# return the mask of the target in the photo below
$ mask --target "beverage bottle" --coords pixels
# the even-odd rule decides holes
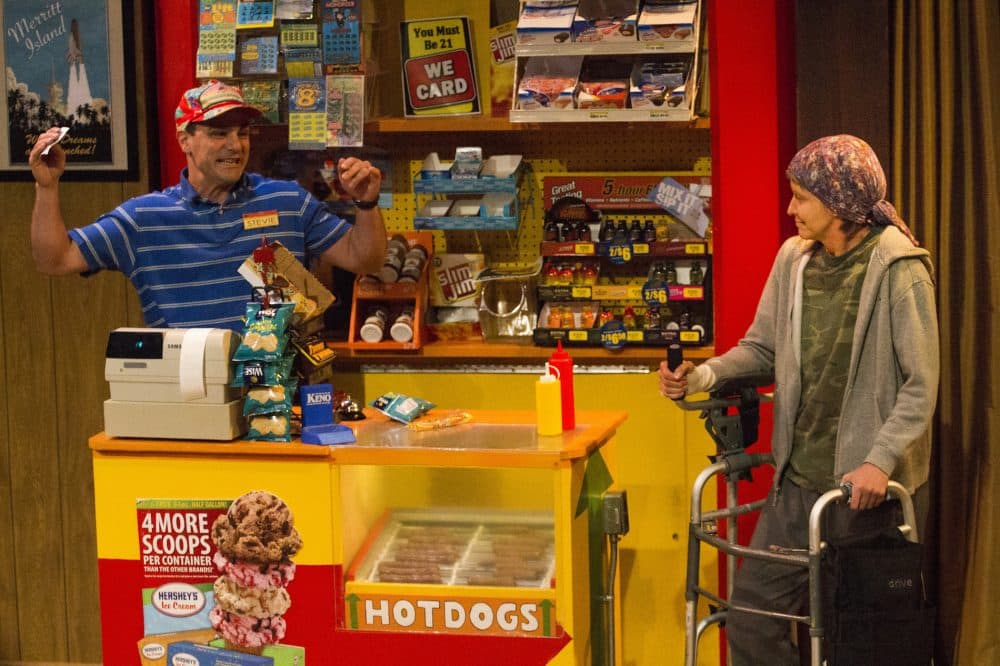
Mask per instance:
[[[628,229],[626,221],[623,219],[618,222],[611,241],[616,244],[625,244],[628,240]]]
[[[657,241],[657,235],[656,228],[652,219],[648,217],[643,228],[643,242],[650,243]]]
[[[569,432],[575,428],[575,404],[573,370],[573,360],[563,348],[560,339],[557,343],[557,348],[550,358],[547,366],[554,369],[560,384],[562,429]]]
[[[643,239],[643,231],[641,223],[639,219],[633,219],[628,232],[628,240],[632,242],[641,242]]]
[[[603,218],[599,229],[598,240],[601,242],[607,242],[612,239],[614,232],[614,221],[608,218]]]
[[[536,419],[538,435],[547,436],[559,435],[562,431],[562,417],[560,387],[560,382],[550,365],[546,364],[545,373],[535,381]]]
[[[544,223],[543,230],[543,236],[545,241],[555,242],[560,240],[560,232],[558,224],[553,220],[549,220]]]
[[[690,277],[689,281],[691,285],[702,285],[704,281],[704,274],[700,261],[694,261],[690,271]]]

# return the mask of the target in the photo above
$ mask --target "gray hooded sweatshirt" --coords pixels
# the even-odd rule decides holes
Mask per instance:
[[[866,462],[874,464],[912,493],[928,479],[931,441],[929,427],[936,404],[939,373],[939,340],[931,262],[927,251],[914,246],[896,227],[888,226],[881,234],[865,275],[853,337],[850,365],[837,433],[834,472],[838,478]],[[800,328],[803,270],[809,257],[820,245],[795,236],[784,243],[777,254],[751,326],[737,345],[722,355],[706,361],[718,383],[749,375],[774,374],[775,385],[772,451],[776,464],[775,485],[779,483],[791,453],[794,423],[801,395]]]

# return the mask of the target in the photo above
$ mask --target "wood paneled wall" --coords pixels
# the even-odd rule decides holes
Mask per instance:
[[[116,327],[143,324],[136,296],[122,274],[101,274],[91,277],[47,278],[36,271],[30,252],[29,229],[34,197],[34,182],[0,182],[0,356],[0,660],[99,662],[101,657],[93,488],[88,437],[103,429],[102,401],[109,395],[104,376],[104,350],[109,331]],[[149,142],[141,139],[138,147],[139,173],[136,182],[68,182],[61,185],[62,208],[68,225],[80,227],[126,199],[151,190]],[[151,20],[150,3],[133,0],[137,62],[136,111],[139,137],[148,137],[147,108],[155,107],[156,89],[147,78],[147,56],[155,52],[145,36]],[[5,128],[0,128],[0,140],[6,141]]]

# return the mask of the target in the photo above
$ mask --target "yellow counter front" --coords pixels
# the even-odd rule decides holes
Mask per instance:
[[[356,424],[357,444],[328,447],[299,444],[117,439],[98,434],[89,441],[93,453],[104,660],[110,664],[164,664],[175,640],[204,641],[209,617],[215,605],[213,583],[220,576],[211,527],[239,498],[260,490],[286,503],[303,545],[293,554],[294,575],[285,588],[292,603],[280,616],[284,634],[278,645],[263,649],[276,663],[378,663],[577,664],[604,663],[608,626],[603,598],[607,564],[600,498],[614,483],[614,435],[627,416],[624,412],[580,412],[575,430],[555,437],[538,437],[531,411],[472,411],[469,423],[420,433],[376,414]],[[388,582],[368,575],[391,526],[411,528],[413,522],[457,534],[501,534],[488,539],[513,541],[523,565],[526,547],[516,545],[517,534],[551,535],[551,569],[534,568],[535,582],[455,576],[442,581]]]

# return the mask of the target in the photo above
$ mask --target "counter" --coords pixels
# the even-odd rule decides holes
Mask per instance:
[[[555,437],[538,437],[532,411],[470,411],[470,423],[419,433],[377,415],[356,424],[357,444],[325,448],[301,444],[232,443],[108,438],[104,433],[92,437],[104,662],[139,665],[140,646],[153,656],[167,643],[154,637],[167,633],[196,631],[214,606],[212,524],[250,491],[265,491],[286,503],[303,544],[292,557],[295,578],[286,584],[291,606],[281,614],[287,629],[280,648],[264,648],[278,662],[304,653],[309,663],[480,663],[557,664],[602,663],[607,623],[601,597],[606,571],[606,539],[602,532],[601,497],[614,483],[615,433],[627,418],[624,411],[582,411],[575,430]],[[386,582],[362,575],[375,543],[386,538],[386,524],[413,518],[450,525],[462,520],[481,526],[541,525],[551,533],[551,571],[543,573],[541,585],[471,584],[461,579],[433,583]],[[161,599],[191,599],[175,610]]]

